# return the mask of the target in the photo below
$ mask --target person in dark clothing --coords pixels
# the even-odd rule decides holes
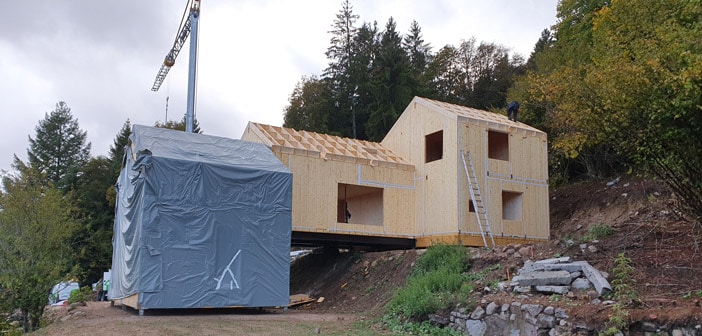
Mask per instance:
[[[517,115],[519,111],[519,103],[515,101],[513,101],[508,104],[507,109],[507,113],[508,119],[512,121],[517,122]]]

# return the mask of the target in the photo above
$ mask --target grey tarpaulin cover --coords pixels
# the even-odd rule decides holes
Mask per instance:
[[[112,280],[109,295],[114,300],[138,294],[138,303],[141,309],[220,307],[236,306],[265,307],[287,305],[289,300],[289,263],[291,228],[292,174],[264,144],[138,125],[132,125],[131,144],[126,148],[121,172],[117,182],[117,201],[113,243]]]

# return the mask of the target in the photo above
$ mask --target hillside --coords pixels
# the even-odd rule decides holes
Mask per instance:
[[[639,294],[636,307],[628,309],[636,330],[642,330],[645,323],[655,322],[656,326],[702,325],[702,252],[700,246],[702,235],[675,212],[675,199],[665,187],[653,181],[636,179],[623,179],[609,188],[606,181],[587,182],[558,189],[551,193],[551,241],[525,246],[506,246],[493,249],[471,248],[472,272],[483,272],[487,275],[475,285],[478,290],[472,293],[473,302],[490,301],[506,303],[515,299],[515,294],[494,290],[494,285],[515,273],[525,260],[569,256],[575,260],[586,260],[595,267],[611,274],[616,256],[623,251],[633,260],[635,288]],[[166,311],[139,318],[134,311],[123,311],[104,302],[92,302],[71,312],[64,308],[54,308],[47,315],[56,322],[37,333],[43,335],[91,335],[96,333],[114,335],[132,334],[155,335],[181,334],[198,336],[205,329],[209,335],[307,335],[317,333],[335,335],[388,334],[374,319],[384,314],[384,307],[396,289],[403,285],[422,250],[377,252],[345,252],[337,254],[310,254],[296,261],[291,268],[291,294],[305,293],[319,300],[285,310],[279,309],[257,311],[231,310]],[[609,317],[612,307],[602,304],[594,304],[588,296],[547,296],[529,294],[527,301],[567,309],[571,321],[577,321],[586,330],[598,330]],[[611,234],[600,238],[595,242],[585,239],[591,227],[611,227]],[[486,285],[493,288],[489,293],[482,290]],[[358,321],[367,321],[359,326]]]
[[[698,325],[702,318],[702,250],[702,235],[675,210],[676,200],[666,187],[656,181],[626,178],[616,181],[592,181],[559,188],[551,193],[551,240],[545,243],[500,247],[495,249],[471,248],[472,272],[480,272],[489,268],[487,279],[477,284],[477,288],[507,280],[508,274],[514,274],[525,260],[569,256],[575,260],[585,260],[598,269],[612,274],[615,258],[622,252],[631,259],[634,270],[635,289],[639,294],[636,307],[629,310],[633,321]],[[419,251],[391,251],[387,252],[350,252],[337,255],[309,255],[292,268],[291,293],[306,293],[316,297],[324,297],[323,303],[313,303],[297,308],[320,312],[346,312],[374,316],[382,314],[382,308],[410,272]],[[575,297],[551,298],[535,294],[530,300],[568,309],[573,319],[594,327],[606,321],[610,313],[610,307],[590,304],[592,297]],[[513,294],[475,292],[475,300],[510,301]],[[593,227],[595,231],[599,228],[611,228],[607,235],[593,241],[587,237]]]

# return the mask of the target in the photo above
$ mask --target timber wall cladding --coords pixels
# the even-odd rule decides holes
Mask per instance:
[[[379,144],[306,132],[301,132],[272,126],[250,123],[241,139],[269,144],[277,157],[293,172],[293,199],[292,222],[294,231],[341,233],[403,237],[416,235],[414,213],[407,205],[414,203],[414,167]],[[350,216],[347,224],[344,219],[343,202],[347,202]],[[340,193],[352,190],[352,197],[345,196]]]
[[[383,145],[415,164],[417,177],[416,216],[422,235],[467,234],[480,234],[475,212],[471,212],[471,199],[465,169],[463,165],[463,152],[471,157],[481,193],[480,197],[488,213],[488,220],[494,235],[499,236],[539,239],[548,239],[548,205],[546,137],[544,133],[527,125],[513,123],[502,115],[416,97],[401,116],[383,141]],[[424,143],[428,135],[432,135],[443,129],[443,152],[441,158],[430,162],[426,162]]]

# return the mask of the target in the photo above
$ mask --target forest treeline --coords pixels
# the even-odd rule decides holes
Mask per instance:
[[[551,184],[565,183],[574,178],[611,176],[621,174],[653,174],[669,185],[679,198],[681,210],[699,230],[702,213],[702,10],[702,0],[562,0],[558,3],[556,24],[544,30],[528,59],[511,53],[507,47],[466,38],[458,46],[446,45],[435,51],[423,38],[419,22],[412,22],[408,34],[399,34],[391,17],[381,30],[376,23],[360,22],[349,1],[344,1],[332,24],[330,45],[326,53],[329,63],[320,75],[304,76],[291,92],[284,114],[284,127],[375,141],[380,141],[415,95],[504,114],[507,101],[516,100],[521,104],[520,121],[548,132],[549,141],[549,171]],[[81,130],[68,105],[62,101],[37,124],[35,136],[30,138],[26,162],[14,157],[13,171],[3,175],[0,193],[0,313],[21,309],[26,331],[37,327],[46,302],[46,292],[59,280],[74,276],[85,286],[97,281],[111,265],[112,235],[116,197],[114,187],[131,130],[128,119],[116,136],[107,156],[91,157],[86,131]],[[155,126],[184,130],[184,120]]]

